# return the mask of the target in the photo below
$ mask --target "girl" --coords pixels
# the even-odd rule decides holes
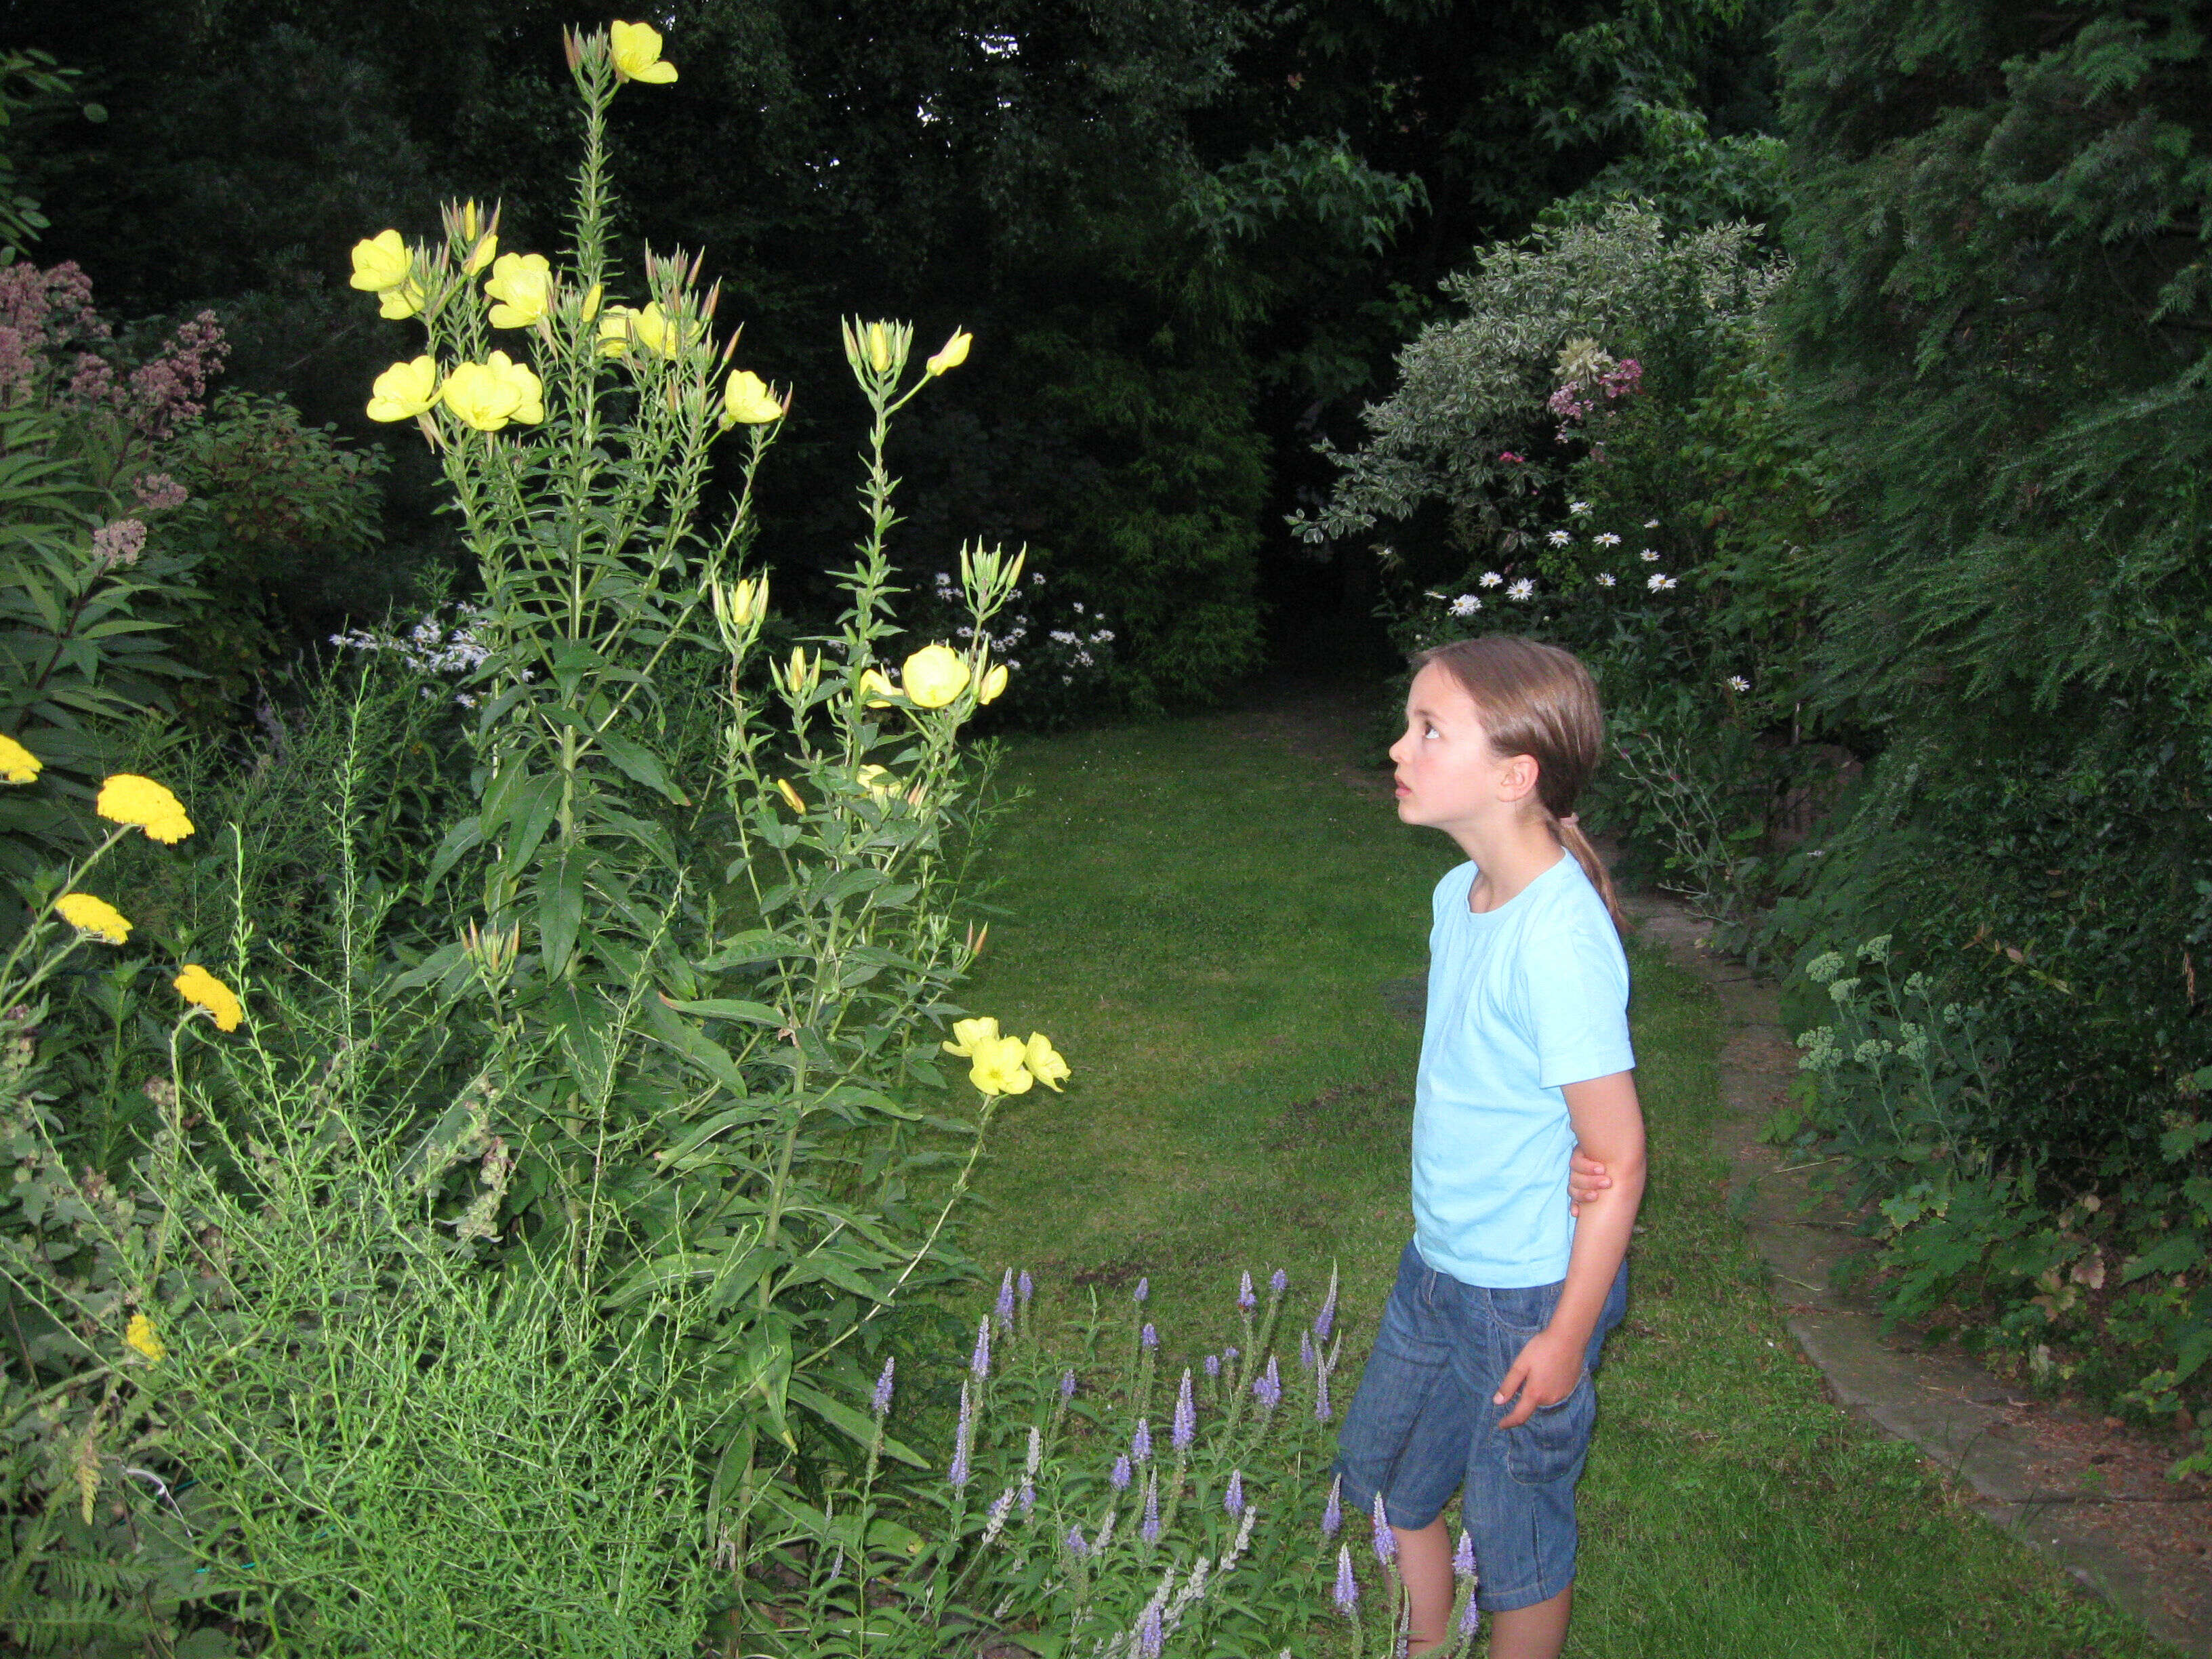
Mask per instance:
[[[1602,716],[1590,676],[1569,653],[1522,639],[1490,635],[1424,653],[1408,695],[1406,733],[1391,747],[1401,819],[1444,831],[1468,857],[1435,889],[1428,1007],[1412,1132],[1414,1231],[1339,1442],[1344,1500],[1371,1509],[1378,1492],[1395,1538],[1410,1605],[1412,1654],[1442,1645],[1453,1597],[1452,1545],[1440,1511],[1456,1487],[1480,1576],[1479,1607],[1493,1615],[1491,1659],[1554,1659],[1567,1630],[1576,1549],[1574,1491],[1586,1457],[1595,1407],[1590,1373],[1626,1301],[1625,1256],[1644,1181],[1645,1148],[1626,1013],[1628,980],[1612,884],[1571,810],[1601,754]],[[1577,1181],[1578,1211],[1569,1211],[1569,1160],[1577,1141],[1610,1181]]]

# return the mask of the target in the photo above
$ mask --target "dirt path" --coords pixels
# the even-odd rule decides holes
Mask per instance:
[[[1715,1146],[1731,1169],[1735,1200],[1771,1274],[1771,1288],[1788,1326],[1846,1411],[1919,1448],[1969,1493],[1977,1510],[2187,1653],[2212,1659],[2212,1482],[2172,1483],[2164,1474],[2178,1453],[2172,1442],[2070,1406],[2042,1401],[1948,1349],[1928,1350],[1907,1333],[1885,1338],[1871,1297],[1836,1289],[1838,1266],[1864,1245],[1850,1218],[1810,1188],[1807,1169],[1786,1167],[1759,1137],[1796,1074],[1798,1052],[1779,1018],[1776,988],[1704,949],[1708,929],[1663,895],[1630,897],[1641,938],[1713,988],[1726,1035],[1719,1067],[1726,1112]],[[1346,787],[1377,796],[1388,792],[1388,775],[1363,760],[1365,710],[1333,689],[1276,685],[1236,715],[1260,737],[1326,763]],[[1395,1012],[1419,1018],[1421,988],[1417,981],[1383,988]]]

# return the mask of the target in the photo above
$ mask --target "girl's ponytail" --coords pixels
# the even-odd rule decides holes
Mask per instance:
[[[1552,818],[1551,826],[1565,851],[1575,858],[1604,902],[1617,930],[1625,935],[1628,932],[1626,916],[1609,872],[1595,847],[1581,830],[1577,814]]]
[[[1577,658],[1558,647],[1512,635],[1493,635],[1455,642],[1419,653],[1414,659],[1416,668],[1433,664],[1449,672],[1474,702],[1493,747],[1503,755],[1528,755],[1538,763],[1537,800],[1562,848],[1573,855],[1604,902],[1618,931],[1627,932],[1626,920],[1609,873],[1575,818],[1575,803],[1591,778],[1603,753],[1603,716],[1595,683]]]

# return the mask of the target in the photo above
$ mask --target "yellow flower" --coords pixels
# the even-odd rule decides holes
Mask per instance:
[[[796,790],[787,780],[779,779],[776,782],[776,787],[785,801],[793,811],[804,813],[806,809],[803,799]]]
[[[461,362],[448,374],[440,393],[447,409],[470,428],[489,433],[499,431],[512,422],[527,424],[543,421],[542,391],[538,377],[526,366],[514,363],[501,351],[493,351],[484,364]]]
[[[235,1030],[242,1018],[242,1006],[234,991],[198,963],[186,963],[172,982],[173,987],[187,1001],[210,1012],[218,1030],[226,1032]]]
[[[386,319],[403,319],[415,316],[422,309],[426,296],[420,283],[410,278],[380,294],[380,315]]]
[[[179,802],[167,788],[151,780],[137,775],[121,774],[106,777],[96,798],[95,811],[99,816],[118,823],[143,829],[149,837],[171,845],[193,834],[193,826]]]
[[[1035,1078],[1056,1091],[1070,1074],[1070,1069],[1064,1059],[1052,1046],[1048,1039],[1042,1033],[1031,1033],[1025,1048],[1024,1064]]]
[[[880,670],[871,667],[861,677],[860,690],[868,707],[873,708],[891,707],[890,699],[901,695],[897,689]]]
[[[995,1018],[980,1017],[957,1021],[952,1027],[956,1041],[941,1043],[944,1051],[957,1056],[973,1058],[981,1045],[996,1042],[1000,1038],[999,1024]]]
[[[435,362],[427,355],[405,362],[396,363],[374,380],[374,394],[366,409],[370,418],[381,422],[398,422],[423,414],[439,401],[439,377]]]
[[[1003,693],[1008,682],[1009,672],[1006,664],[996,664],[988,669],[981,680],[978,694],[978,704],[988,704]]]
[[[781,419],[786,412],[782,404],[762,380],[751,371],[736,370],[728,376],[724,391],[722,423],[725,428],[736,424],[765,424]]]
[[[859,768],[855,774],[855,780],[878,804],[887,804],[897,793],[899,787],[898,781],[883,766],[866,763]]]
[[[1025,1065],[1026,1048],[1019,1038],[1003,1037],[980,1045],[973,1054],[969,1081],[986,1095],[1018,1094],[1028,1091],[1034,1080]]]
[[[54,909],[66,921],[82,933],[112,944],[125,944],[131,930],[131,924],[108,903],[94,896],[74,891],[64,894],[55,901]]]
[[[128,1322],[125,1340],[127,1345],[152,1361],[159,1363],[167,1358],[167,1350],[148,1316],[142,1313],[134,1313]]]
[[[484,288],[486,297],[495,301],[487,319],[494,328],[520,328],[532,325],[546,313],[552,296],[553,279],[549,263],[544,255],[507,253],[496,258]]]
[[[727,589],[726,606],[730,622],[736,627],[747,627],[764,616],[768,600],[769,583],[766,576],[757,579],[741,579]]]
[[[937,376],[962,365],[966,361],[973,337],[965,331],[957,330],[942,349],[926,361],[926,372],[932,376]]]
[[[21,784],[34,781],[43,769],[43,762],[13,738],[0,733],[0,779],[10,784]]]
[[[662,36],[648,24],[617,21],[611,25],[611,55],[618,78],[660,84],[673,82],[678,78],[676,67],[660,59]]]
[[[473,276],[495,259],[497,252],[497,238],[495,234],[485,236],[472,247],[465,258],[461,269],[465,276]]]
[[[580,307],[581,321],[591,323],[598,315],[604,295],[605,285],[603,282],[593,283],[585,295]]]
[[[884,322],[869,322],[864,331],[864,353],[871,367],[878,374],[887,371],[891,362],[891,343],[889,327]]]
[[[902,677],[904,696],[921,708],[939,708],[952,702],[967,685],[970,677],[966,661],[945,646],[933,644],[908,656],[903,665]]]
[[[672,356],[680,345],[681,330],[665,316],[656,301],[640,310],[618,305],[608,307],[599,320],[600,351],[604,356],[621,356],[626,355],[633,341],[661,356]]]
[[[398,230],[390,228],[356,244],[351,251],[352,271],[349,284],[355,289],[380,294],[399,286],[408,279],[410,264],[410,253]]]

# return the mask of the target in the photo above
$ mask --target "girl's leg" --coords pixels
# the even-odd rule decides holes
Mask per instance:
[[[1552,1597],[1532,1606],[1491,1615],[1490,1659],[1556,1659],[1563,1647],[1568,1626],[1572,1589],[1571,1584]]]
[[[1415,1530],[1392,1527],[1396,1542],[1400,1570],[1408,1596],[1410,1617],[1409,1654],[1417,1656],[1442,1647],[1447,1639],[1455,1594],[1451,1543],[1445,1519],[1441,1515],[1426,1526]]]

